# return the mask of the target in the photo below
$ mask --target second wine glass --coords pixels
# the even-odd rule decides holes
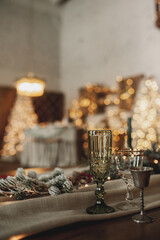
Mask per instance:
[[[119,176],[123,179],[126,184],[127,189],[125,201],[117,205],[117,208],[121,210],[125,211],[137,208],[138,206],[138,204],[133,202],[133,194],[132,189],[134,186],[133,182],[133,178],[131,174],[130,169],[132,167],[141,167],[143,164],[144,151],[143,150],[135,149],[134,150],[130,149],[123,149],[121,150],[116,150],[115,153],[115,158],[117,166]]]

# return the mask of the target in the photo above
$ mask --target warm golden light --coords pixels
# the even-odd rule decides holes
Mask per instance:
[[[75,125],[80,127],[82,123],[82,119],[79,119],[75,120]]]
[[[130,95],[134,94],[135,90],[133,88],[129,88],[128,92]]]
[[[90,99],[86,98],[82,99],[80,101],[80,106],[83,107],[88,107],[90,104]]]
[[[105,106],[106,105],[109,105],[111,103],[110,99],[106,98],[104,101]]]
[[[133,147],[148,149],[147,148],[151,149],[154,142],[158,142],[159,141],[158,137],[159,135],[158,130],[160,125],[159,108],[159,104],[160,94],[158,90],[158,86],[157,82],[153,79],[152,78],[145,81],[140,93],[139,92],[139,97],[136,102],[134,110],[132,126],[135,133],[135,135],[131,137],[136,141],[132,141]]]
[[[121,82],[123,80],[122,76],[117,76],[116,80],[118,81],[116,82]]]
[[[127,93],[122,93],[120,96],[121,99],[124,100],[128,99],[129,98],[129,94]]]
[[[19,240],[27,236],[23,234],[24,235],[19,235],[10,237],[9,240]]]
[[[86,149],[88,149],[88,142],[84,142],[83,144],[83,148]]]
[[[120,104],[120,101],[117,97],[114,101],[114,102],[116,105]]]
[[[114,136],[113,139],[115,142],[119,142],[120,138],[119,136]]]
[[[133,84],[133,80],[131,79],[127,79],[126,83],[127,81],[127,85],[132,85]]]
[[[18,80],[17,79],[15,86],[16,84],[17,93],[20,95],[34,97],[42,96],[44,94],[45,82],[43,80],[33,77],[26,77],[22,78]]]
[[[33,105],[30,97],[23,96],[17,95],[17,97],[14,105],[8,118],[8,124],[6,128],[5,129],[5,134],[3,140],[3,148],[1,154],[2,158],[7,158],[12,157],[23,150],[22,147],[23,141],[25,137],[24,134],[23,130],[27,128],[32,128],[37,122],[38,117],[37,116],[34,111]]]
[[[158,164],[159,161],[156,159],[152,162],[154,162],[154,164]]]

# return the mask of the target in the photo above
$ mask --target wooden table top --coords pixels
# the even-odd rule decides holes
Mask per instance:
[[[160,208],[156,208],[146,212],[146,214],[150,216],[154,219],[154,223],[144,224],[136,223],[132,221],[131,215],[110,220],[102,221],[93,221],[77,223],[71,224],[66,226],[53,229],[35,234],[14,236],[8,240],[16,240],[20,239],[31,240],[49,240],[53,239],[58,240],[153,240],[160,240]],[[42,173],[46,171],[50,169],[43,169]],[[12,174],[16,173],[13,170]],[[42,171],[39,169],[34,169],[37,170]]]
[[[50,230],[27,236],[23,235],[10,238],[10,240],[16,239],[33,240],[54,240],[52,239],[59,240],[160,240],[160,207],[146,212],[150,216],[154,219],[154,223],[144,224],[139,224],[132,221],[131,215],[110,220],[102,221],[94,221],[78,223],[71,224],[66,226]]]

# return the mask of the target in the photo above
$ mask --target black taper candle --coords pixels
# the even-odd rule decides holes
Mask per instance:
[[[131,120],[132,120],[130,116],[127,121],[127,129],[128,127],[127,132],[127,138],[128,136],[127,140],[128,148],[132,148],[132,140],[131,135],[132,131]]]

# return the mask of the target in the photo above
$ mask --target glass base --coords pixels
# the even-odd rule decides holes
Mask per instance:
[[[103,203],[99,205],[97,204],[96,204],[93,206],[87,208],[86,211],[88,214],[102,214],[114,212],[115,210],[114,208],[109,206],[104,203]]]
[[[139,208],[139,204],[133,203],[121,202],[123,203],[120,203],[117,205],[116,206],[117,209],[124,211],[126,211]]]
[[[134,215],[132,218],[134,222],[139,223],[152,223],[153,221],[154,220],[150,217],[146,215],[142,215],[138,214],[140,215]]]

